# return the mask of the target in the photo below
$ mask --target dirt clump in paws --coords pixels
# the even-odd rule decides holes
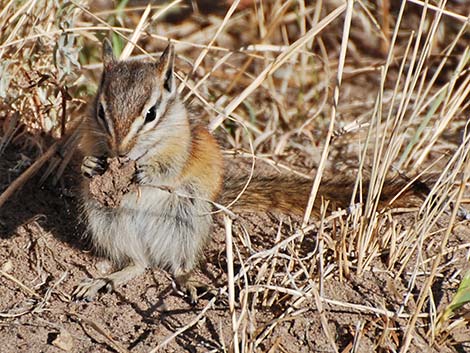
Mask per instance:
[[[101,175],[97,175],[92,178],[89,185],[89,190],[92,197],[105,207],[114,208],[119,206],[125,194],[137,190],[137,185],[135,182],[134,178],[136,171],[136,161],[125,158],[107,158],[107,170]]]

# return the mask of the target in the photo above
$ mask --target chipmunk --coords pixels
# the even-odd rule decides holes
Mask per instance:
[[[174,72],[175,49],[171,43],[156,62],[140,60],[118,61],[114,56],[110,42],[104,39],[102,56],[104,67],[100,85],[93,106],[93,113],[84,120],[81,135],[81,148],[85,156],[82,165],[82,171],[88,177],[103,173],[106,168],[106,157],[123,157],[137,161],[135,180],[139,185],[139,192],[130,192],[125,195],[120,206],[114,209],[104,207],[90,196],[86,177],[83,186],[83,206],[92,242],[96,248],[109,258],[121,269],[103,278],[84,280],[74,291],[73,298],[92,300],[102,287],[110,290],[140,274],[148,267],[161,267],[171,272],[180,287],[186,289],[192,302],[196,301],[198,284],[191,279],[191,274],[200,261],[205,244],[209,241],[212,221],[213,200],[225,205],[234,200],[245,186],[248,175],[233,173],[224,175],[224,165],[221,150],[215,139],[197,118],[190,116],[177,91]],[[311,181],[297,176],[275,175],[254,175],[248,187],[235,204],[239,209],[303,214],[310,193]],[[344,179],[338,178],[321,184],[317,199],[330,199],[345,207],[349,205],[352,191],[346,191]],[[384,194],[393,195],[403,186],[391,183]],[[175,191],[169,192],[156,184]],[[183,198],[179,194],[190,195]]]

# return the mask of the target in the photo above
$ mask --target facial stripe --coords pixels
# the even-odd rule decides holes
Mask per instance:
[[[151,102],[156,102],[152,105],[146,105],[146,109],[144,109],[141,115],[134,120],[130,127],[128,134],[124,138],[120,145],[123,147],[127,147],[130,142],[143,130],[146,128],[149,130],[153,128],[158,124],[162,117],[162,114],[159,109],[161,104],[162,98],[160,95],[157,100],[152,99],[148,100]],[[149,109],[150,109],[154,106],[156,106],[156,112],[157,116],[156,116],[155,120],[147,124],[145,122],[146,115]]]
[[[103,101],[99,101],[97,105],[97,110],[95,113],[95,119],[97,120],[99,125],[112,137],[114,137],[114,129],[112,121],[106,112],[106,105]]]

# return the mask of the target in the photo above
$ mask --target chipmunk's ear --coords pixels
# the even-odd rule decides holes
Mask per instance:
[[[103,41],[102,50],[102,58],[103,64],[105,68],[110,68],[115,61],[116,63],[116,59],[114,55],[111,43],[106,37]]]
[[[176,91],[174,73],[174,61],[175,57],[174,50],[174,46],[171,42],[169,44],[162,54],[157,65],[157,70],[160,77],[163,83],[163,87],[168,93],[172,94]]]

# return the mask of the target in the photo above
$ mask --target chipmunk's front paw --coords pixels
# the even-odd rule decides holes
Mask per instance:
[[[135,180],[138,184],[145,185],[143,184],[148,184],[151,182],[152,178],[151,176],[155,174],[155,169],[153,166],[146,164],[138,164],[137,167],[135,176]]]
[[[104,173],[107,167],[107,162],[105,157],[85,156],[82,162],[81,169],[82,172],[85,176],[90,178],[96,175],[100,175]]]
[[[99,291],[103,289],[109,292],[113,290],[112,282],[104,278],[92,279],[89,278],[82,281],[75,289],[72,294],[73,300],[78,301],[84,300],[90,302],[94,300]]]

